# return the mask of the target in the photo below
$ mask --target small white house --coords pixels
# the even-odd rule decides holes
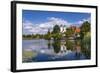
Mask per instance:
[[[60,32],[62,33],[66,32],[66,26],[64,25],[60,25]]]

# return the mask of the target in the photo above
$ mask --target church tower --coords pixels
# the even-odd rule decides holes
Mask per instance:
[[[64,25],[60,25],[60,32],[62,33],[66,32],[66,26]]]

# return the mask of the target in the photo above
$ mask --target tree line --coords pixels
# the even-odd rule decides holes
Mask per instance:
[[[62,33],[60,31],[60,26],[56,25],[53,27],[53,31],[51,33],[49,29],[48,32],[45,34],[35,34],[23,35],[23,39],[47,39],[48,40],[53,39],[58,40],[62,39],[63,35],[66,37],[69,37],[74,35],[75,33],[75,35],[79,34],[80,36],[80,38],[84,38],[84,34],[85,36],[88,31],[89,33],[91,28],[90,27],[90,23],[87,21],[86,21],[79,27],[78,28],[80,29],[80,32],[75,32],[75,29],[78,27],[73,28],[70,27],[66,28],[66,31]]]

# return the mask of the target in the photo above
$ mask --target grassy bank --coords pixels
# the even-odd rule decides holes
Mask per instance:
[[[23,50],[22,57],[22,61],[25,62],[31,61],[33,57],[35,57],[37,54],[35,52],[31,51],[27,51]]]

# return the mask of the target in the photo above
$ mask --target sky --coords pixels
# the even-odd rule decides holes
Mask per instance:
[[[22,13],[22,18],[23,30],[23,34],[46,34],[48,30],[48,29],[52,31],[52,30],[55,24],[56,25],[60,25],[58,26],[63,25],[67,26],[66,27],[66,28],[70,26],[71,25],[79,26],[85,21],[89,21],[90,23],[91,15],[90,13],[86,13],[72,12],[63,12],[49,11],[43,11],[29,10],[23,10]]]

